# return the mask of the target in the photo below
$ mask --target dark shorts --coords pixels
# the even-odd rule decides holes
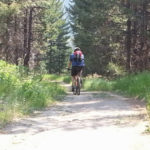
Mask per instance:
[[[75,76],[79,74],[80,74],[83,69],[83,66],[74,66],[72,67],[71,76]]]

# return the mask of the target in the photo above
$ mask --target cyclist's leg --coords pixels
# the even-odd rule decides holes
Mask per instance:
[[[82,78],[81,80],[83,69],[83,67],[79,67],[78,73],[78,77],[80,82],[78,83],[82,84]]]
[[[76,88],[78,85],[77,79],[78,81],[78,75],[76,75],[75,78],[75,82]]]
[[[74,91],[75,81],[74,76],[72,76],[72,91]]]
[[[76,86],[77,86],[77,81],[76,83],[77,79],[77,76],[76,78],[77,74],[77,68],[76,67],[72,67],[72,73],[71,71],[72,79],[72,90],[73,92]]]
[[[79,95],[80,95],[80,90],[81,86],[80,81],[80,75],[78,73],[76,80],[76,85],[77,83],[76,88],[76,94]]]
[[[72,82],[72,91],[74,91],[74,68],[73,66],[71,70]]]
[[[80,82],[82,86],[82,79],[83,67],[81,67],[80,76]]]

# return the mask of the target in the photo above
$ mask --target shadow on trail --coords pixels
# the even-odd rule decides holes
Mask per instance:
[[[79,96],[73,96],[70,92],[69,94],[63,102],[59,103],[55,106],[49,108],[48,107],[46,111],[42,112],[38,115],[12,123],[11,125],[7,126],[5,130],[7,134],[20,134],[24,133],[35,134],[46,131],[57,130],[64,130],[68,131],[82,129],[91,128],[94,130],[98,128],[103,127],[117,126],[121,128],[133,126],[137,126],[137,120],[141,120],[145,118],[144,106],[142,106],[140,102],[139,104],[132,102],[129,99],[121,97],[116,95],[112,95],[108,92],[104,97],[104,94],[96,95],[96,93],[81,92],[83,93]]]

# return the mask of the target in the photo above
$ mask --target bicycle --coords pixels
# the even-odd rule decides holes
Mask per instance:
[[[81,88],[82,84],[82,80],[80,75],[77,75],[76,81],[77,85],[78,86],[74,86],[73,93],[75,95],[80,95]],[[67,68],[68,70],[72,70],[73,69]]]
[[[76,80],[77,84],[77,86],[75,86],[75,88],[73,92],[74,95],[80,95],[81,83],[81,79],[79,75],[77,78],[77,82]]]

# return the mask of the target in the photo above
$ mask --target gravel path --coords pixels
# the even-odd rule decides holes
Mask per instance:
[[[31,117],[19,120],[6,127],[0,135],[0,150],[62,150],[128,150],[150,150],[150,135],[145,134],[144,132],[148,124],[145,106],[144,104],[140,102],[135,100],[122,97],[111,93],[84,92],[79,96],[74,96],[70,92],[63,102],[57,103],[56,105],[46,109],[46,110],[41,112],[37,112]]]

